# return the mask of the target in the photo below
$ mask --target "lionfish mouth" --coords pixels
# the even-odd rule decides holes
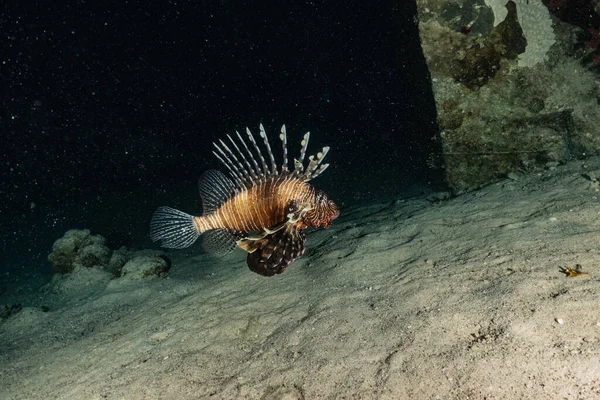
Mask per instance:
[[[329,220],[325,221],[323,224],[323,226],[327,228],[331,226],[334,220],[338,218],[340,213],[339,210],[336,210],[336,212],[330,216]]]

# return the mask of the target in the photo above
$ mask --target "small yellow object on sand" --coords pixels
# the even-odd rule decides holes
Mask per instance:
[[[589,276],[589,273],[581,271],[582,266],[580,264],[576,264],[576,265],[572,267],[568,265],[564,267],[561,267],[560,271],[566,275],[567,277],[588,276]]]

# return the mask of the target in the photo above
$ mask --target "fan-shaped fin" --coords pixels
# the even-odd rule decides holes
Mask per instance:
[[[204,215],[213,213],[226,201],[237,192],[236,186],[228,177],[218,170],[208,170],[201,175],[198,182],[198,187],[203,206],[203,213]]]
[[[223,140],[213,143],[215,149],[214,154],[227,168],[234,183],[239,191],[253,186],[259,182],[263,182],[269,176],[297,176],[305,181],[309,181],[317,177],[327,168],[328,164],[322,163],[330,147],[324,147],[321,152],[309,157],[308,163],[304,166],[307,153],[307,149],[310,137],[310,131],[305,134],[301,143],[299,159],[293,159],[293,170],[288,164],[287,134],[285,124],[281,129],[280,137],[282,144],[283,159],[280,171],[278,169],[264,126],[259,124],[259,133],[268,154],[269,161],[268,163],[250,130],[246,128],[247,139],[243,139],[237,130],[235,136],[227,135],[230,144],[226,144]],[[246,140],[250,141],[251,147],[247,144]]]
[[[253,242],[254,251],[250,252],[247,257],[247,263],[250,269],[254,272],[264,276],[272,276],[283,272],[287,267],[291,263],[304,252],[306,237],[304,232],[293,225],[288,225],[286,228],[269,235],[264,238]]]
[[[212,253],[223,254],[227,253],[233,250],[236,246],[236,235],[227,229],[221,228],[207,231],[202,235],[202,245],[205,250]]]
[[[202,232],[198,230],[193,216],[173,208],[169,207],[159,207],[153,215],[150,225],[150,238],[154,241],[161,241],[161,246],[168,248],[182,249],[190,246],[195,242]]]

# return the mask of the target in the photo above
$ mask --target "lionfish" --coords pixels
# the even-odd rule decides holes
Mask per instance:
[[[322,163],[330,147],[325,147],[314,156],[309,156],[305,167],[304,162],[310,134],[306,133],[301,143],[300,158],[294,160],[293,170],[288,168],[287,133],[283,124],[280,135],[283,151],[283,160],[280,170],[277,165],[263,126],[260,123],[260,134],[269,157],[269,166],[250,129],[246,128],[247,143],[236,130],[236,138],[227,134],[228,143],[221,140],[212,144],[215,148],[213,153],[228,170],[230,178],[218,170],[208,170],[200,176],[198,185],[203,207],[203,216],[196,216],[168,207],[160,207],[155,211],[150,226],[150,236],[153,241],[160,241],[163,247],[179,249],[189,247],[203,234],[203,245],[208,251],[223,252],[232,250],[236,245],[247,252],[247,264],[252,271],[265,276],[271,276],[283,272],[291,262],[304,253],[306,238],[304,230],[310,227],[328,227],[339,214],[337,206],[321,191],[314,188],[309,182],[321,174],[330,165]]]

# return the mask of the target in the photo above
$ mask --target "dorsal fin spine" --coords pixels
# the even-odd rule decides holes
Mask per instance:
[[[317,177],[323,173],[327,168],[330,165],[328,164],[321,164],[316,172],[311,175],[311,179],[313,179]]]
[[[283,153],[283,161],[279,172],[264,126],[259,124],[260,136],[269,155],[269,166],[250,129],[246,128],[246,132],[254,150],[253,152],[237,130],[236,132],[237,140],[231,135],[226,135],[234,149],[228,146],[223,140],[213,143],[216,150],[212,153],[226,166],[235,185],[235,194],[259,183],[263,183],[272,177],[296,177],[306,182],[311,180],[321,175],[330,164],[322,164],[330,148],[325,146],[320,153],[308,157],[309,161],[304,166],[310,135],[310,131],[305,134],[302,141],[299,159],[293,159],[293,170],[289,168],[286,126],[282,124],[280,137]],[[256,157],[260,158],[260,167]]]
[[[268,173],[266,162],[250,130],[246,126],[246,132],[249,138],[252,143],[255,150],[260,160],[261,160],[262,168],[263,175],[267,175]]]
[[[272,152],[268,139],[266,132],[261,122],[259,126],[260,134],[260,135],[263,140],[264,144],[267,149],[268,154],[270,159],[271,167],[271,174],[273,175],[277,175],[277,168],[273,153]]]
[[[310,155],[308,159],[309,161],[306,167],[302,173],[304,180],[307,181],[310,179],[311,172],[314,167],[314,166],[318,164],[318,160],[316,160],[314,155]]]
[[[285,124],[283,124],[281,130],[280,138],[282,142],[283,157],[282,166],[281,170],[282,174],[286,174],[289,172],[288,169],[288,158],[287,139],[287,135],[286,128]]]
[[[243,177],[239,172],[236,167],[225,153],[217,144],[218,143],[213,143],[214,146],[222,156],[213,151],[213,154],[227,167],[230,172],[231,176],[241,188]]]
[[[230,164],[234,169],[239,179],[242,184],[241,186],[245,186],[247,181],[246,175],[243,167],[235,155],[227,145],[221,140],[219,140],[221,146],[219,149],[226,158]],[[227,153],[224,153],[226,149]]]
[[[244,148],[248,156],[252,162],[258,178],[262,178],[263,176],[262,172],[261,171],[255,158],[250,151],[246,143],[242,138],[239,132],[237,130],[236,132],[237,136],[239,140],[243,145]]]
[[[300,158],[299,160],[295,160],[295,167],[294,174],[295,174],[299,175],[303,173],[304,169],[303,165],[309,140],[310,138],[310,132],[307,132],[304,136],[302,141],[301,142],[301,146]]]
[[[223,148],[225,148],[235,161],[235,164],[237,167],[238,172],[241,174],[241,180],[245,183],[250,183],[252,180],[248,172],[244,167],[230,148],[221,140],[219,140],[220,143]]]
[[[304,172],[305,179],[308,180],[312,179],[320,174],[322,171],[317,174],[318,175],[313,176],[317,170],[317,169],[321,164],[328,152],[330,148],[328,147],[324,147],[321,152],[317,153],[316,157],[311,155],[309,158],[310,161],[306,168]]]
[[[258,178],[255,172],[252,168],[245,155],[241,151],[237,144],[230,135],[227,135],[227,136],[237,151],[240,157],[243,161],[245,165],[245,169],[242,165],[244,175],[249,182],[256,180]]]

